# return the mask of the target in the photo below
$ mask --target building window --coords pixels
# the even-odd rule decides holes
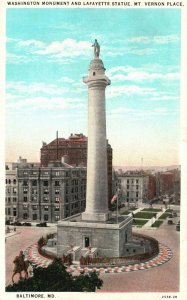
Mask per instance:
[[[48,175],[50,173],[46,171],[45,170],[44,175]]]
[[[37,214],[33,214],[32,217],[33,220],[37,220]]]
[[[43,186],[48,186],[48,181],[46,179],[43,183]]]
[[[57,211],[61,210],[60,209],[60,207],[59,206],[55,206],[54,210]]]
[[[60,172],[58,170],[56,173],[55,171],[55,176],[59,176],[60,174]]]
[[[131,181],[133,185],[134,181],[134,180]]]
[[[23,202],[27,202],[28,201],[28,197],[24,197],[23,200]]]
[[[28,214],[26,213],[23,214],[23,219],[27,219],[28,218]]]
[[[23,182],[23,186],[28,186],[28,181],[24,180]]]
[[[15,197],[13,197],[13,202],[17,202],[17,198]]]
[[[10,214],[11,216],[11,211],[9,207],[7,212],[9,216]]]
[[[13,193],[16,194],[17,192],[17,188],[13,188]]]
[[[44,197],[43,200],[44,202],[48,202],[50,200],[46,197]]]
[[[129,197],[129,192],[127,192],[127,197]]]
[[[44,210],[47,211],[48,211],[49,207],[50,206],[44,206]]]
[[[8,182],[7,178],[5,181],[6,185]]]
[[[44,221],[48,221],[49,218],[47,214],[45,214],[44,217]]]
[[[38,206],[37,208],[37,205],[32,205],[32,209],[35,210],[37,210]]]
[[[129,189],[129,185],[127,185],[127,189]]]
[[[8,183],[11,184],[11,180],[9,178]]]
[[[32,182],[32,186],[37,186],[37,180],[33,180]]]
[[[137,191],[139,187],[137,184],[136,187]]]
[[[138,191],[137,193],[136,191],[136,197],[140,196],[139,195]]]
[[[129,179],[127,179],[127,184],[129,184]]]
[[[55,181],[55,186],[60,186],[60,181]]]
[[[24,188],[23,191],[24,194],[27,194],[28,193],[28,189],[26,188]]]
[[[55,219],[57,222],[60,218],[60,216],[59,215],[55,215]]]
[[[56,189],[55,192],[55,194],[59,194],[60,193],[59,189]]]
[[[23,209],[25,210],[28,209],[28,205],[23,205]]]
[[[28,172],[26,171],[23,172],[24,175],[28,175]]]
[[[32,194],[37,195],[37,189],[33,189],[32,192]]]
[[[136,181],[137,185],[139,181],[137,178]]]
[[[13,182],[13,184],[16,184],[16,179],[14,179]]]
[[[44,194],[48,194],[49,192],[49,190],[48,189],[44,189]]]
[[[60,198],[59,197],[55,197],[55,202],[58,203],[60,202]]]

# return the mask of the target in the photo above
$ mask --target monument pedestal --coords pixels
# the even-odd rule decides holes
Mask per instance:
[[[58,238],[57,253],[60,258],[62,255],[67,253],[71,247],[78,247],[83,250],[90,247],[97,249],[96,256],[103,257],[105,256],[110,257],[114,256],[119,257],[124,255],[125,244],[132,242],[132,224],[133,220],[132,216],[128,216],[120,217],[119,223],[115,223],[117,219],[111,219],[105,222],[87,221],[82,220],[82,215],[80,214],[66,219],[58,222]],[[84,251],[80,251],[80,257],[84,255]]]
[[[82,220],[85,221],[101,222],[104,222],[109,220],[111,215],[109,211],[105,212],[107,213],[95,213],[83,212],[82,215]]]

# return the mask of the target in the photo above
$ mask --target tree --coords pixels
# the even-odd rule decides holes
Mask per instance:
[[[92,272],[86,275],[83,271],[79,276],[74,276],[66,271],[66,268],[62,262],[62,260],[56,257],[53,262],[47,268],[35,267],[33,271],[33,276],[27,279],[21,280],[19,282],[12,285],[8,285],[6,288],[6,292],[24,291],[33,292],[37,291],[48,292],[59,292],[68,291],[77,292],[81,291],[94,292],[96,288],[100,289],[103,285],[103,281],[99,278],[97,272]]]

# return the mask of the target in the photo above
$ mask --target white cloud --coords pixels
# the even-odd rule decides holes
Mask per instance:
[[[65,39],[64,41],[60,42],[59,41],[53,42],[48,45],[42,50],[38,50],[33,52],[33,53],[41,55],[53,55],[59,58],[66,57],[77,57],[81,55],[85,55],[85,53],[90,49],[91,51],[90,43],[89,43],[85,41],[77,41],[73,39]]]
[[[40,97],[32,97],[23,99],[19,101],[7,103],[7,108],[10,109],[19,109],[24,108],[44,110],[61,109],[75,109],[84,108],[85,106],[86,105],[82,104],[80,99],[69,98],[53,97],[44,97],[38,96]]]
[[[32,39],[30,40],[23,40],[18,42],[17,45],[17,46],[22,47],[26,47],[33,46],[39,48],[43,48],[45,47],[45,43],[44,42]]]
[[[156,97],[152,97],[147,100],[151,101],[175,101],[179,100],[179,96],[175,96],[169,95],[165,94],[167,95],[160,95]]]
[[[107,98],[113,98],[118,97],[124,95],[131,95],[135,94],[140,95],[154,95],[156,96],[158,94],[154,88],[150,88],[140,87],[135,85],[131,85],[127,86],[128,85],[124,85],[120,86],[111,86],[107,91]]]
[[[20,81],[21,82],[8,82],[7,85],[7,90],[8,92],[21,94],[28,95],[32,94],[41,93],[51,95],[61,95],[69,92],[69,88],[67,87],[60,87],[54,84],[48,84],[40,82],[39,83],[35,82],[35,83],[28,84],[24,82]]]
[[[19,55],[12,53],[7,52],[6,55],[6,63],[19,64],[21,63],[24,64],[26,63],[31,60],[27,57],[22,55]]]
[[[181,39],[176,35],[165,35],[161,36],[156,36],[152,37],[146,36],[133,37],[129,39],[129,42],[133,43],[150,44],[148,43],[162,44],[166,44],[176,42],[177,42]]]
[[[131,108],[118,107],[116,108],[115,108],[111,110],[111,114],[116,114],[127,113],[132,112],[135,110]]]
[[[155,80],[177,80],[180,78],[180,74],[177,72],[170,73],[166,73],[166,71],[165,69],[165,73],[159,73],[148,71],[146,70],[145,72],[144,68],[135,68],[128,66],[120,66],[112,68],[107,72],[108,74],[110,79],[114,81],[142,81],[146,80],[150,81]]]
[[[74,81],[74,80],[66,76],[61,77],[58,81],[58,82],[69,83],[73,83]]]

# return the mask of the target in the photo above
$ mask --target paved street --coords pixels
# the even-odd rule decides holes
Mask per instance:
[[[175,225],[167,225],[166,220],[160,229],[133,229],[137,232],[152,236],[162,243],[170,247],[173,253],[173,257],[170,261],[159,267],[153,268],[148,270],[131,272],[127,273],[107,274],[100,275],[104,282],[103,288],[97,292],[99,293],[104,292],[177,292],[179,288],[179,235],[180,233],[175,230]],[[36,227],[17,227],[17,234],[7,238],[6,243],[6,284],[10,284],[11,282],[12,271],[14,266],[13,261],[14,257],[18,254],[21,249],[24,249],[38,240],[43,235],[44,237],[47,233],[56,231],[55,227],[40,228]],[[15,281],[18,277],[15,276]],[[178,222],[176,218],[175,223]]]
[[[24,250],[30,245],[36,242],[41,236],[45,236],[46,234],[56,232],[56,227],[42,227],[44,228],[38,227],[23,227],[19,226],[21,227],[17,227],[16,234],[12,236],[7,237],[6,240],[6,254],[5,252],[6,258],[6,285],[11,284],[11,279],[12,273],[14,266],[13,261],[16,255],[18,255],[20,250]],[[19,275],[15,275],[15,281],[17,281],[19,277]]]
[[[99,293],[104,292],[179,292],[179,235],[180,233],[175,230],[175,225],[169,225],[165,222],[160,229],[143,229],[134,229],[135,232],[143,233],[144,234],[149,235],[155,238],[160,242],[166,245],[171,248],[173,255],[172,259],[168,262],[161,266],[147,270],[128,273],[106,274],[100,276],[104,282],[102,289],[98,291]]]

